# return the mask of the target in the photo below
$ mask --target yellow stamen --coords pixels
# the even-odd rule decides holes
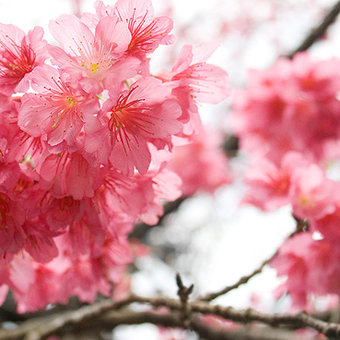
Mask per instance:
[[[73,97],[68,97],[70,96],[66,97],[66,101],[68,106],[75,106],[77,103]]]
[[[98,69],[98,65],[96,62],[95,64],[91,63],[91,72],[92,70],[93,74],[96,74]]]

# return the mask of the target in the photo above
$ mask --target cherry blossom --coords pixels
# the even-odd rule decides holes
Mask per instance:
[[[200,121],[196,99],[213,103],[219,102],[230,93],[227,73],[219,68],[206,64],[202,49],[199,55],[202,60],[192,57],[184,67],[177,66],[169,78],[150,75],[148,62],[159,45],[173,43],[172,20],[166,16],[158,17],[154,14],[151,1],[118,0],[113,6],[106,6],[100,1],[95,2],[96,13],[85,14],[81,18],[66,14],[50,22],[49,29],[58,46],[43,40],[43,28],[37,27],[27,33],[12,25],[0,25],[0,303],[4,301],[6,293],[11,290],[17,303],[18,312],[26,312],[44,308],[49,304],[66,303],[70,297],[75,295],[82,301],[93,302],[99,294],[116,297],[124,295],[129,288],[129,278],[125,269],[135,256],[141,256],[146,252],[127,238],[135,224],[141,221],[155,225],[163,212],[163,200],[175,200],[183,194],[181,178],[168,166],[175,139],[184,135],[185,126],[195,126]],[[216,187],[226,181],[222,174],[219,180],[208,187]],[[219,156],[210,155],[210,162],[217,165]],[[192,115],[184,112],[190,108]]]
[[[43,64],[47,56],[46,51],[46,41],[42,39],[43,35],[43,29],[40,27],[36,27],[26,35],[21,29],[13,25],[0,24],[0,51],[1,55],[0,60],[0,93],[6,95],[10,95],[15,92],[22,92],[27,90],[29,85],[28,81],[30,74],[34,69],[35,67]]]

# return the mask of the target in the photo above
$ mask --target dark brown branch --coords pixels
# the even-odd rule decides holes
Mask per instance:
[[[44,339],[49,335],[62,333],[67,328],[76,329],[87,323],[89,324],[98,318],[110,311],[115,311],[117,318],[121,315],[124,315],[124,311],[116,311],[132,303],[147,304],[156,308],[164,307],[171,311],[181,312],[183,307],[180,301],[164,297],[153,298],[149,298],[132,295],[124,300],[116,302],[108,300],[83,307],[76,311],[62,313],[53,317],[48,317],[37,320],[31,320],[24,323],[13,330],[0,330],[0,339],[5,340],[14,340],[18,339],[31,340],[39,340]],[[319,320],[305,313],[287,314],[268,314],[257,312],[251,309],[243,310],[238,310],[231,307],[226,307],[215,305],[199,301],[187,302],[190,313],[190,319],[188,325],[183,325],[183,322],[177,316],[177,326],[183,328],[190,327],[195,330],[195,325],[193,319],[201,315],[213,315],[244,324],[258,322],[275,327],[282,326],[301,328],[309,327],[329,337],[337,338],[340,337],[340,324],[331,323]],[[169,322],[169,326],[174,324],[172,316]],[[250,335],[249,339],[253,339]]]
[[[313,340],[310,338],[301,337],[291,331],[280,330],[267,327],[244,327],[235,331],[228,330],[224,329],[217,329],[209,326],[198,319],[194,319],[191,325],[192,329],[198,334],[205,339],[212,340],[278,340]]]
[[[192,311],[204,314],[210,314],[222,317],[222,318],[242,323],[259,322],[275,327],[280,326],[293,326],[297,328],[305,328],[307,327],[313,329],[330,338],[340,339],[340,324],[327,322],[319,320],[304,312],[293,314],[267,314],[258,312],[251,309],[243,310],[237,310],[231,307],[224,307],[216,305],[208,305],[210,304],[196,302],[191,304]]]
[[[186,287],[183,283],[181,276],[177,273],[176,276],[176,281],[178,288],[177,294],[180,300],[182,305],[181,316],[181,320],[185,328],[188,328],[190,316],[190,309],[188,303],[190,294],[192,293],[194,286],[192,283],[189,287]]]
[[[323,19],[321,23],[313,29],[311,31],[301,44],[293,51],[286,56],[289,58],[293,58],[296,53],[308,50],[312,45],[324,35],[329,27],[335,20],[339,14],[340,12],[340,1],[337,1],[330,9]]]
[[[292,331],[282,330],[278,330],[267,327],[257,328],[242,327],[236,331],[216,327],[208,324],[198,317],[193,317],[186,329],[190,329],[197,333],[201,337],[208,340],[274,340],[302,340],[302,338],[295,335]],[[118,325],[134,325],[148,323],[173,328],[182,328],[183,326],[181,322],[173,314],[167,313],[156,314],[149,312],[136,312],[129,310],[119,312],[112,312],[108,313],[99,319],[95,319],[92,323],[85,325],[89,329],[93,329],[95,326],[98,330],[103,329],[110,330]]]
[[[103,331],[110,331],[117,326],[122,325],[138,325],[148,323],[170,328],[183,328],[183,324],[174,314],[168,313],[138,312],[131,310],[125,310],[117,312],[109,312],[98,318],[95,318],[83,323],[77,325],[77,328],[71,334],[77,339],[84,334],[92,333],[96,339],[95,335]],[[202,338],[209,340],[294,340],[308,340],[298,336],[289,330],[279,330],[268,327],[241,327],[235,331],[224,328],[219,328],[205,322],[200,317],[193,317],[190,322],[185,328],[194,331]],[[57,335],[67,334],[67,340],[71,333],[64,329]]]
[[[29,340],[38,340],[56,332],[58,330],[71,324],[76,324],[97,316],[102,314],[110,310],[116,310],[133,302],[135,297],[131,296],[129,298],[119,301],[106,300],[87,306],[78,309],[78,310],[62,313],[58,315],[54,315],[37,319],[33,319],[24,323],[14,330],[0,330],[0,340],[22,339]]]

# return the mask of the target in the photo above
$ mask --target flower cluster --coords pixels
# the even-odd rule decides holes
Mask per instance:
[[[340,89],[340,79],[338,75],[340,60],[336,59],[317,61],[313,61],[307,53],[300,53],[293,60],[279,59],[270,69],[263,71],[254,70],[249,74],[248,88],[238,92],[233,103],[235,114],[233,118],[233,125],[237,133],[241,138],[241,145],[244,149],[253,153],[260,154],[273,161],[279,163],[286,152],[297,151],[307,154],[319,161],[329,157],[330,150],[333,143],[340,139],[340,103],[338,96]]]
[[[182,181],[181,190],[183,196],[191,196],[201,190],[212,194],[217,189],[223,185],[230,183],[232,179],[227,170],[228,160],[226,155],[221,148],[222,142],[222,136],[216,132],[205,129],[201,129],[198,134],[188,136],[186,144],[174,146],[172,155],[168,167],[180,177]]]
[[[113,285],[119,285],[126,266],[133,259],[133,251],[127,237],[137,220],[155,224],[162,211],[161,199],[173,200],[181,195],[179,177],[167,167],[167,160],[160,161],[159,153],[172,151],[173,139],[195,133],[201,128],[197,105],[198,101],[217,103],[229,95],[228,77],[225,71],[205,62],[213,48],[185,46],[172,70],[155,76],[150,75],[149,67],[150,55],[160,45],[173,43],[171,18],[154,16],[151,0],[119,0],[111,7],[98,0],[95,5],[96,13],[86,13],[80,19],[71,15],[63,15],[50,23],[49,29],[59,46],[51,45],[43,39],[43,30],[39,26],[27,33],[12,25],[0,24],[0,282],[0,303],[5,298],[8,288],[12,290],[20,312],[42,308],[48,303],[65,302],[72,295],[76,295],[83,301],[93,301],[98,292],[107,296],[113,294]]]
[[[328,177],[329,162],[339,156],[340,127],[340,102],[338,96],[340,89],[339,65],[340,61],[335,59],[316,62],[311,60],[307,53],[296,56],[293,60],[280,60],[268,71],[251,73],[248,91],[242,91],[236,98],[235,106],[234,125],[241,138],[241,143],[254,156],[245,179],[248,189],[244,197],[244,202],[252,204],[265,211],[275,209],[290,204],[294,217],[309,224],[309,231],[295,236],[283,245],[278,256],[270,263],[286,280],[279,289],[280,293],[285,291],[290,294],[294,307],[306,308],[310,296],[340,295],[338,284],[340,277],[339,267],[340,255],[340,195],[340,183]]]

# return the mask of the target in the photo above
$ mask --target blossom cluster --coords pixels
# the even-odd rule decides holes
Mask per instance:
[[[263,72],[255,71],[250,74],[248,90],[242,90],[235,99],[234,125],[241,139],[241,143],[246,150],[251,151],[253,156],[245,181],[248,187],[243,200],[265,211],[272,210],[289,204],[295,218],[308,224],[309,230],[294,236],[283,245],[278,255],[271,263],[280,276],[287,277],[277,292],[288,292],[292,298],[293,306],[299,308],[306,308],[310,297],[331,294],[340,295],[339,285],[340,237],[340,183],[328,176],[327,168],[339,156],[340,128],[340,102],[338,96],[340,92],[339,59],[313,61],[307,53],[297,55],[293,60],[279,60],[269,69]]]
[[[233,177],[227,172],[228,159],[221,147],[222,143],[222,135],[215,131],[210,130],[206,128],[201,128],[197,134],[190,135],[187,139],[189,143],[182,145],[175,145],[168,166],[168,168],[177,174],[180,178],[182,183],[180,188],[183,196],[188,197],[193,195],[199,191],[204,191],[212,194],[220,187],[231,182]]]
[[[135,252],[128,240],[128,235],[136,221],[154,224],[162,212],[162,199],[173,200],[182,195],[180,178],[168,166],[168,158],[158,156],[162,153],[171,153],[176,139],[187,139],[202,129],[197,107],[198,102],[218,103],[229,95],[228,74],[220,68],[205,62],[216,47],[211,44],[197,47],[185,46],[171,70],[151,75],[149,65],[151,55],[159,45],[171,44],[175,38],[170,34],[173,24],[169,17],[154,15],[151,0],[119,0],[111,6],[99,1],[95,3],[95,13],[85,13],[81,18],[66,14],[50,22],[49,29],[58,45],[50,45],[43,37],[43,28],[37,27],[27,33],[10,24],[0,24],[0,282],[0,303],[5,299],[8,289],[12,290],[20,312],[41,308],[50,303],[65,303],[73,294],[83,301],[93,301],[98,293],[108,296],[114,294],[113,287],[117,287],[123,281],[125,266],[131,262]]]

